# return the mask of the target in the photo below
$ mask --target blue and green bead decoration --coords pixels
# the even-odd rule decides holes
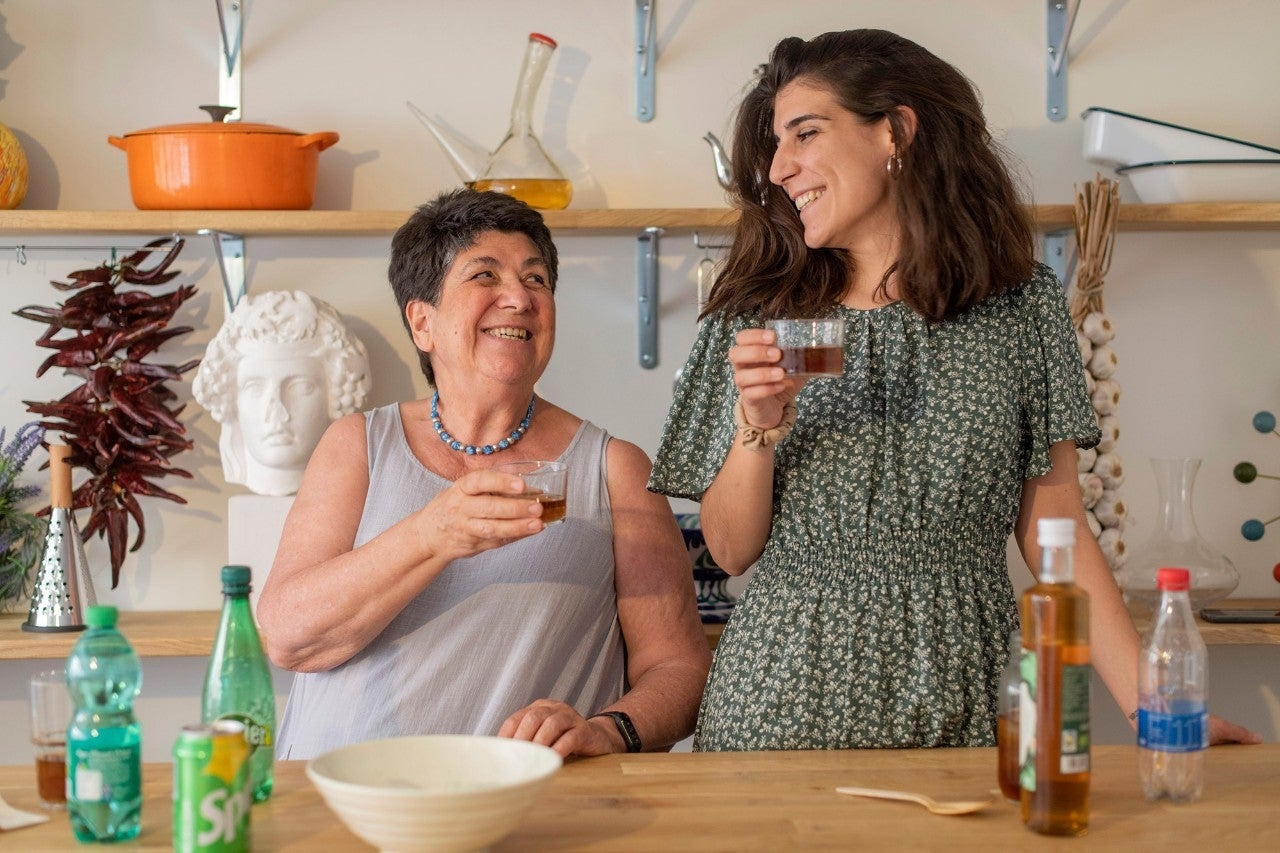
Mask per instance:
[[[1255,465],[1248,461],[1243,461],[1234,466],[1233,475],[1239,483],[1248,484],[1259,478],[1280,480],[1280,476],[1260,473]],[[1266,521],[1251,519],[1245,521],[1241,528],[1242,536],[1249,541],[1258,541],[1265,535],[1266,526],[1280,519],[1280,515]],[[1265,434],[1270,433],[1278,435],[1276,416],[1271,412],[1263,410],[1256,413],[1252,420],[1252,425],[1257,432]]]
[[[706,546],[700,523],[700,513],[682,513],[675,516],[690,557],[697,595],[697,605],[701,621],[705,623],[727,623],[736,603],[725,587],[730,575],[716,565]]]

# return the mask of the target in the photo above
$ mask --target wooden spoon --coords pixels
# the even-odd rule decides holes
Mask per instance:
[[[866,797],[914,802],[922,805],[932,813],[942,815],[963,815],[980,811],[993,803],[992,799],[976,801],[937,801],[923,794],[903,791],[852,787],[837,787],[836,791],[842,794]]]

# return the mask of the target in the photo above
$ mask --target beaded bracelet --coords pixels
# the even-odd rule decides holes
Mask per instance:
[[[733,408],[734,420],[737,430],[741,435],[741,443],[745,448],[755,451],[763,451],[771,445],[778,443],[791,432],[797,419],[798,410],[794,403],[789,402],[784,405],[781,422],[771,429],[762,429],[747,422],[742,401],[739,397]]]

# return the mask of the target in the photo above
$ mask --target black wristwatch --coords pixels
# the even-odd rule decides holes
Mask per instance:
[[[625,744],[627,753],[637,753],[642,751],[642,742],[628,714],[621,711],[605,711],[591,716],[591,720],[597,717],[610,717],[614,722]]]

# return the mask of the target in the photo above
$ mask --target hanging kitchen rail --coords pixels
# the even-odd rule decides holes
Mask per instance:
[[[655,87],[656,65],[658,57],[658,45],[656,35],[655,12],[656,0],[635,0],[636,44],[637,103],[636,110],[638,120],[646,123],[653,120],[655,112]]]
[[[1067,79],[1069,43],[1081,0],[1046,0],[1047,10],[1047,113],[1050,120],[1057,122],[1065,120],[1067,112]]]
[[[39,245],[16,244],[9,246],[0,246],[0,253],[11,251],[15,253],[15,261],[20,265],[26,265],[28,261],[27,252],[38,251],[91,252],[101,251],[109,253],[111,263],[114,264],[117,253],[122,251],[130,254],[140,252],[165,251],[171,250],[172,246],[150,246],[124,247],[117,245],[91,246],[67,245],[63,244]],[[170,236],[176,240],[179,235],[174,234]]]
[[[695,247],[702,250],[726,250],[732,248],[732,242],[726,243],[708,243],[704,244],[701,240],[700,231],[694,231],[693,236],[693,242]]]

